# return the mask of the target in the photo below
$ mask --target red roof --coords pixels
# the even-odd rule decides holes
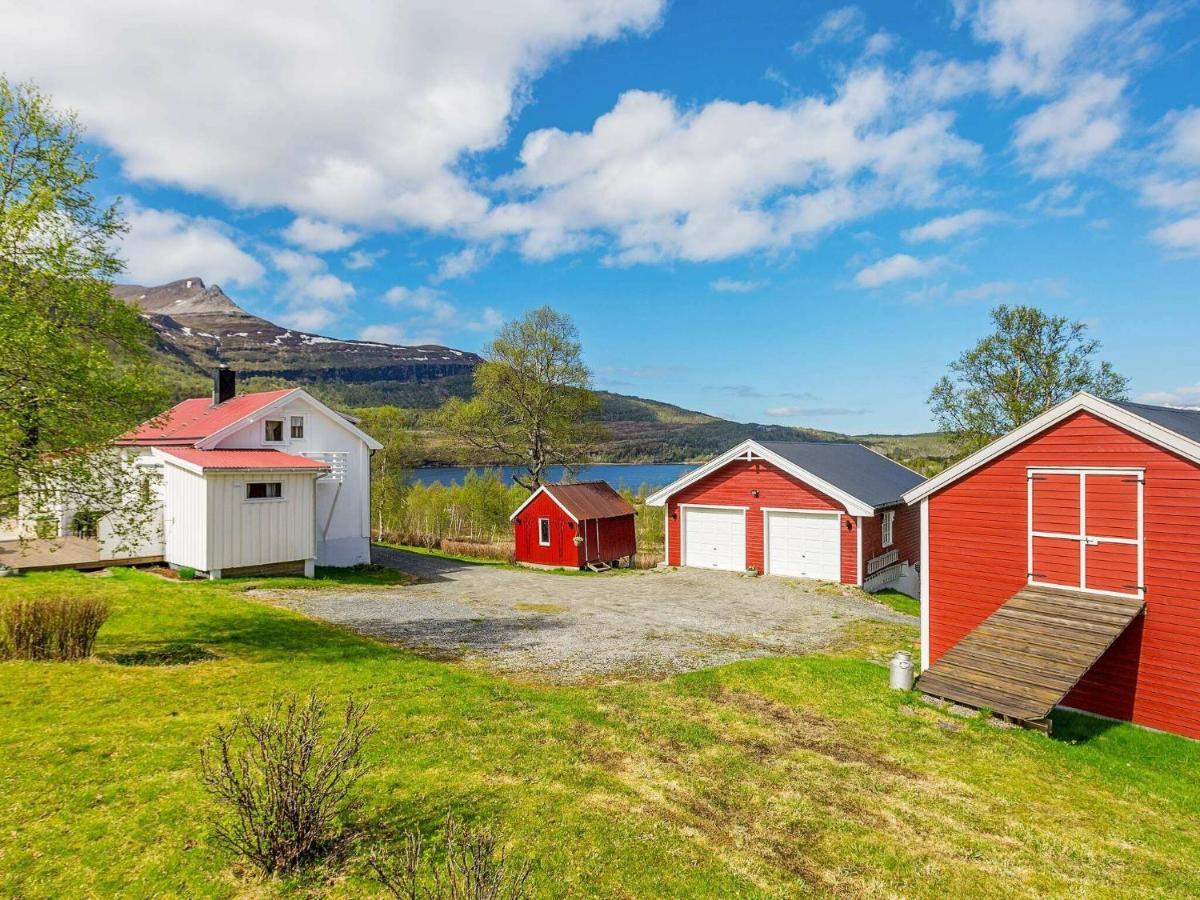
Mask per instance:
[[[589,519],[600,519],[632,515],[636,513],[634,508],[604,481],[595,481],[572,484],[548,484],[543,487],[564,509],[578,521]]]
[[[160,448],[162,452],[188,463],[198,466],[205,470],[244,470],[248,469],[265,470],[309,469],[318,470],[331,468],[326,463],[313,459],[272,449],[263,450],[241,449],[215,450],[201,450],[187,447],[169,446]]]
[[[215,407],[209,398],[194,398],[183,401],[161,415],[142,424],[118,438],[116,444],[123,445],[160,446],[171,445],[192,445],[266,407],[295,389],[282,389],[236,396]]]

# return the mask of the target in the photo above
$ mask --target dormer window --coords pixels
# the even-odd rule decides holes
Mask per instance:
[[[268,443],[279,443],[283,442],[283,420],[264,420],[264,441]]]

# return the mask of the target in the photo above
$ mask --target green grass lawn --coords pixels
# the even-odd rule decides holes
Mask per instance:
[[[335,702],[350,695],[369,701],[378,732],[369,744],[370,772],[357,789],[363,802],[350,824],[362,840],[397,837],[409,826],[433,832],[451,807],[468,820],[492,820],[511,837],[514,852],[538,861],[533,884],[539,896],[794,896],[798,894],[969,896],[988,894],[1193,895],[1200,891],[1200,744],[1065,713],[1056,719],[1056,739],[955,716],[886,690],[886,671],[874,661],[913,639],[911,628],[877,624],[857,626],[830,654],[747,662],[665,680],[583,688],[520,685],[454,664],[429,661],[253,600],[236,585],[174,583],[131,570],[105,577],[58,573],[0,580],[0,600],[55,592],[104,595],[115,609],[99,640],[104,660],[78,664],[4,662],[0,672],[0,893],[27,897],[122,896],[356,895],[373,891],[360,846],[322,867],[262,886],[211,842],[206,799],[197,781],[197,745],[240,706],[258,709],[279,692],[318,690]],[[131,664],[189,658],[200,660],[184,666]],[[199,648],[204,656],[175,655],[178,647]]]

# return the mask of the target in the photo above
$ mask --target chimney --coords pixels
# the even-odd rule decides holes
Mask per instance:
[[[236,373],[225,364],[221,364],[214,372],[213,383],[213,404],[218,405],[233,398],[236,392]]]

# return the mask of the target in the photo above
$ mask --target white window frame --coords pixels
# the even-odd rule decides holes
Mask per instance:
[[[549,517],[540,517],[538,520],[538,540],[539,546],[546,547],[551,546],[551,530]]]
[[[1069,589],[1092,594],[1145,599],[1144,549],[1144,496],[1145,468],[1069,467],[1027,467],[1027,583],[1032,586]],[[1137,538],[1122,538],[1091,535],[1087,533],[1086,482],[1088,474],[1110,477],[1134,477],[1137,481]],[[1080,522],[1078,533],[1034,531],[1034,476],[1054,474],[1079,476],[1079,512]],[[1101,543],[1135,545],[1137,549],[1137,588],[1135,592],[1110,591],[1087,587],[1086,546]],[[1036,581],[1034,577],[1034,537],[1079,541],[1079,558],[1080,584],[1075,586]]]
[[[247,481],[244,487],[244,502],[252,503],[273,502],[279,502],[284,500],[282,481]],[[273,484],[278,485],[278,496],[254,497],[249,497],[251,486],[260,484],[267,485]]]
[[[297,415],[293,414],[288,416],[287,425],[287,433],[289,440],[304,440],[306,432],[306,417],[303,415]],[[298,424],[300,431],[299,437],[294,432]]]
[[[287,423],[285,419],[281,418],[266,418],[262,420],[263,431],[262,434],[263,443],[272,445],[285,443],[286,427]],[[277,422],[280,427],[280,438],[277,440],[271,440],[267,434],[267,426],[273,422]]]
[[[886,549],[894,545],[894,528],[895,510],[884,510],[881,515],[881,526],[882,548]]]

